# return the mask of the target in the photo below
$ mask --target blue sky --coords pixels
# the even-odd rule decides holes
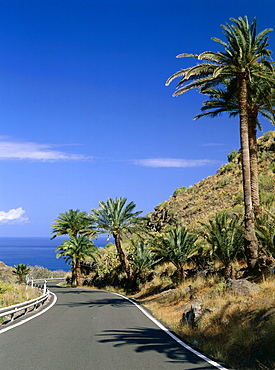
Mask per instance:
[[[204,1],[163,0],[0,0],[0,172],[0,236],[49,236],[51,222],[61,213],[73,208],[88,211],[98,207],[98,202],[111,197],[125,197],[146,213],[153,211],[154,207],[171,196],[177,187],[193,185],[205,177],[213,175],[222,164],[227,162],[227,154],[233,149],[239,149],[239,130],[238,119],[228,119],[225,115],[215,119],[191,120],[200,110],[203,97],[194,91],[177,98],[172,97],[177,81],[166,87],[165,80],[175,72],[194,63],[191,59],[175,59],[176,55],[186,52],[197,53],[208,50],[218,51],[219,46],[210,37],[223,38],[221,24],[228,22],[230,17],[248,16],[251,21],[255,15],[258,21],[258,31],[267,28],[275,28],[275,0]],[[275,50],[275,31],[270,33],[270,49]],[[263,131],[274,129],[269,123],[262,120]]]

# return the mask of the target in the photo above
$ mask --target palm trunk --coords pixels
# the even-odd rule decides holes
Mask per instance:
[[[113,234],[117,251],[121,264],[123,267],[127,275],[128,280],[131,281],[133,276],[133,274],[132,269],[126,256],[125,255],[121,246],[121,241],[119,235],[115,234]]]
[[[180,282],[182,282],[183,281],[185,276],[185,272],[183,266],[180,266],[179,271],[180,278]]]
[[[255,232],[255,220],[252,202],[251,179],[250,151],[249,148],[249,127],[247,105],[247,83],[246,78],[243,74],[239,79],[239,100],[240,122],[240,135],[242,159],[243,188],[244,196],[244,244],[248,267],[250,272],[254,272],[258,256],[258,243]]]
[[[72,277],[71,286],[75,286],[73,287],[77,286],[76,277],[76,262],[72,261]]]
[[[75,269],[75,278],[76,286],[80,286],[81,269],[80,264],[80,259],[78,259],[76,260]]]
[[[251,181],[251,188],[252,204],[255,216],[259,215],[261,213],[260,202],[259,190],[258,173],[258,166],[257,143],[256,131],[257,123],[257,114],[258,114],[257,110],[249,109],[249,143],[250,159]]]

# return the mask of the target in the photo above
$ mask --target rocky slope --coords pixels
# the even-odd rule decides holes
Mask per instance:
[[[163,202],[156,207],[154,212],[149,214],[150,222],[150,226],[157,231],[161,231],[168,225],[175,224],[195,228],[199,226],[199,221],[206,221],[218,212],[222,210],[228,210],[234,212],[242,212],[243,208],[242,176],[241,169],[240,153],[233,151],[228,155],[228,163],[222,166],[215,175],[209,177],[188,188],[185,187],[177,188],[169,200]],[[266,202],[270,198],[275,197],[275,131],[269,131],[258,139],[258,158],[259,180],[260,193],[262,202]]]

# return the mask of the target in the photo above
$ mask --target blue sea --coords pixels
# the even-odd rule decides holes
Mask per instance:
[[[50,270],[60,270],[69,271],[71,267],[63,261],[62,257],[57,260],[55,250],[66,238],[58,237],[53,240],[46,237],[0,237],[0,260],[9,266],[13,266],[19,264],[19,263],[26,264],[33,266],[37,265],[42,266]],[[100,237],[96,240],[94,240],[94,244],[99,247],[105,246],[108,242],[105,237]]]

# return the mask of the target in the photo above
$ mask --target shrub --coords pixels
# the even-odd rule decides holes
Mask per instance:
[[[219,171],[220,174],[223,174],[232,170],[235,166],[236,165],[232,162],[229,162],[229,163],[221,167]]]
[[[259,189],[268,192],[273,192],[274,190],[274,178],[271,176],[267,174],[264,175],[260,176],[259,177]]]
[[[173,197],[177,196],[178,194],[187,190],[187,187],[185,186],[179,188],[178,189],[177,187],[173,194]]]
[[[232,150],[230,154],[229,152],[228,156],[227,154],[228,162],[232,162],[236,157],[238,154],[239,153],[235,150]]]
[[[273,131],[269,131],[267,132],[262,136],[262,140],[265,142],[268,141],[271,136],[273,136]]]
[[[230,183],[231,179],[231,177],[229,176],[225,176],[219,180],[218,183],[219,187],[223,187]]]
[[[14,288],[13,284],[7,283],[0,281],[0,294],[3,294],[9,291],[13,291],[14,289]]]

